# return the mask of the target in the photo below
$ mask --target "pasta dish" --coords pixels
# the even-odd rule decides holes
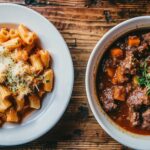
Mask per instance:
[[[25,113],[31,110],[36,109],[40,109],[41,104],[44,94],[52,91],[53,87],[54,77],[54,73],[51,67],[52,61],[51,55],[47,51],[42,49],[38,44],[38,39],[37,35],[26,27],[21,24],[16,28],[1,28],[0,31],[0,122],[1,126],[4,122],[9,122],[20,123]]]

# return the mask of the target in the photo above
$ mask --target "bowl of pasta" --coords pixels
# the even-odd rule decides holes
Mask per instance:
[[[52,23],[36,12],[26,7],[7,3],[1,3],[0,6],[0,135],[1,133],[0,141],[0,145],[4,145],[6,146],[22,144],[33,140],[39,137],[48,131],[56,124],[63,114],[69,102],[72,91],[74,75],[72,62],[70,54],[65,42],[60,34]]]

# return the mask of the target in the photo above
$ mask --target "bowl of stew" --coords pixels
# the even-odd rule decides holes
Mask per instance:
[[[145,150],[150,148],[150,81],[150,16],[144,16],[142,17],[137,17],[123,22],[114,27],[105,34],[97,44],[94,49],[89,59],[86,72],[86,91],[90,107],[96,119],[103,129],[113,138],[124,145],[132,148]]]

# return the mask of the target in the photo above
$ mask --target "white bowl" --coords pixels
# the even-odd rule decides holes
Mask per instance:
[[[13,124],[5,124],[0,130],[0,145],[16,145],[25,143],[33,140],[39,137],[45,133],[53,127],[58,121],[61,117],[65,110],[69,102],[72,91],[74,77],[73,66],[70,54],[67,46],[64,40],[60,34],[54,26],[46,19],[42,16],[36,12],[28,8],[19,5],[0,3],[0,26],[7,25],[5,26],[15,25],[21,23],[25,25],[30,29],[35,32],[36,32],[40,39],[42,47],[47,50],[52,54],[53,62],[53,67],[55,75],[55,82],[54,89],[52,93],[47,94],[42,103],[42,106],[40,110],[35,111],[26,118],[22,123],[17,125]]]
[[[107,133],[113,138],[124,145],[125,145],[129,147],[142,150],[149,150],[150,148],[150,136],[140,135],[129,132],[120,127],[111,120],[106,114],[103,110],[96,95],[96,90],[95,81],[97,70],[98,65],[103,55],[109,46],[119,37],[132,30],[142,28],[149,27],[150,29],[150,17],[148,16],[145,16],[141,17],[137,17],[123,22],[114,27],[105,34],[97,44],[94,49],[89,59],[86,72],[86,91],[90,107],[95,117],[98,122]]]

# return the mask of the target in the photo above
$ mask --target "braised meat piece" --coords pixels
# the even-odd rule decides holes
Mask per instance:
[[[135,58],[132,51],[126,51],[126,55],[125,59],[121,62],[121,66],[123,71],[123,74],[129,74],[133,75],[136,74],[136,68],[138,64],[138,63]]]
[[[132,126],[134,127],[140,125],[141,121],[140,123],[140,117],[139,112],[135,112],[132,108],[129,108],[129,113],[128,111],[129,116],[129,120]]]
[[[142,127],[142,128],[146,128],[146,129],[150,130],[150,108],[146,110],[142,115],[143,120]]]
[[[131,83],[127,83],[126,88],[126,92],[128,95],[131,91],[132,89],[132,84]]]
[[[109,112],[116,109],[117,108],[117,104],[115,104],[115,102],[113,98],[113,93],[111,88],[106,88],[103,93],[100,99],[101,99],[104,109],[108,112]]]
[[[137,49],[139,53],[143,53],[144,51],[148,49],[148,44],[145,42],[143,42]]]
[[[139,87],[137,87],[129,96],[127,100],[127,104],[131,107],[137,110],[138,109],[143,105],[149,105],[150,103],[150,102],[146,93],[147,92],[146,88],[143,89]]]
[[[147,45],[150,45],[150,32],[148,33],[142,35],[142,36],[144,40],[145,41],[149,44]]]

